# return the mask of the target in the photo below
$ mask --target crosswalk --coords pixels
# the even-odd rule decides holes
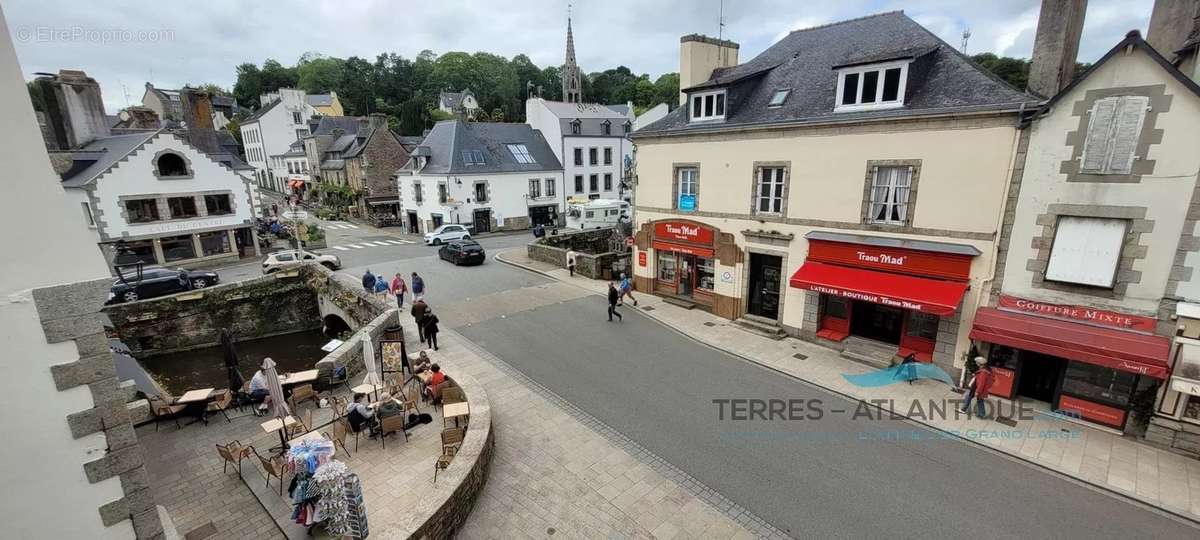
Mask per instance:
[[[351,244],[329,246],[333,249],[341,251],[348,251],[352,249],[361,249],[373,247],[383,247],[415,244],[415,241],[407,240],[385,240],[381,241],[363,241]]]
[[[331,221],[326,223],[326,228],[331,229],[343,230],[358,229],[361,227],[351,223],[335,221]]]

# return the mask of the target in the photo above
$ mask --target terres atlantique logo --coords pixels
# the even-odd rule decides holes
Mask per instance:
[[[843,378],[853,385],[860,387],[880,387],[902,382],[911,382],[915,380],[928,379],[938,380],[952,386],[954,385],[953,381],[947,373],[936,365],[919,362],[908,362],[866,373],[858,374],[842,374]]]

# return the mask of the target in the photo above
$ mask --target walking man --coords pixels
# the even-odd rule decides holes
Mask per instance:
[[[619,287],[620,295],[620,299],[617,305],[622,305],[624,297],[627,296],[633,301],[635,306],[638,306],[638,301],[632,294],[632,283],[625,273],[620,273],[620,283]]]
[[[618,319],[619,321],[623,321],[623,317],[616,309],[620,299],[620,295],[613,283],[610,282],[608,289],[608,321],[612,322],[614,314]]]
[[[414,290],[414,300],[410,312],[418,329],[419,339],[423,344],[425,342],[424,331],[422,325],[422,320],[428,309],[428,307],[423,298],[416,296],[415,289]]]
[[[370,294],[374,292],[375,284],[377,279],[368,268],[362,277],[362,285],[365,291]]]
[[[975,358],[975,362],[978,366],[978,369],[972,377],[971,381],[968,385],[968,390],[960,411],[965,413],[969,410],[971,401],[974,397],[976,404],[976,418],[984,418],[986,413],[985,407],[986,401],[990,394],[990,390],[994,381],[993,373],[985,358],[981,356]]]
[[[389,291],[389,285],[385,278],[382,274],[377,277],[374,286],[374,292],[377,294],[381,294],[385,298]]]
[[[438,326],[439,320],[431,309],[426,311],[424,318],[424,322],[423,327],[425,338],[428,343],[435,351],[438,350],[437,335],[440,330]]]
[[[400,273],[396,273],[390,285],[391,292],[396,297],[398,308],[403,308],[404,302],[404,297],[407,292],[407,286]]]
[[[423,297],[425,290],[425,284],[423,280],[416,272],[412,272],[411,277],[411,282],[412,292],[414,299]]]
[[[571,277],[573,277],[575,272],[576,264],[577,253],[573,250],[568,250],[566,254],[567,267],[569,271]]]

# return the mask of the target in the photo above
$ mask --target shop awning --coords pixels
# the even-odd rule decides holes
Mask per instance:
[[[955,312],[967,288],[967,283],[923,278],[833,265],[810,261],[803,264],[790,279],[790,286],[829,294],[947,317]]]
[[[1166,337],[1148,335],[1005,311],[994,308],[979,308],[976,313],[970,338],[1073,360],[1163,379],[1167,377],[1170,342]]]

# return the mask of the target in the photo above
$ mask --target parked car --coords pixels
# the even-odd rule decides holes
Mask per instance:
[[[457,241],[452,241],[442,246],[439,250],[439,258],[447,261],[452,262],[456,265],[465,264],[484,264],[486,257],[483,247],[477,243],[471,240],[459,240]]]
[[[309,252],[299,252],[290,250],[271,253],[262,264],[262,270],[264,274],[270,274],[277,271],[296,267],[306,262],[316,262],[332,270],[337,270],[341,268],[341,263],[339,258],[333,255],[325,254],[317,254]]]
[[[126,270],[112,283],[107,304],[113,304],[141,300],[213,286],[219,282],[219,274],[209,271],[190,271],[180,268],[172,270],[161,266],[143,266],[140,273],[136,270]]]
[[[444,224],[435,229],[435,230],[424,235],[424,241],[426,245],[440,245],[455,240],[463,240],[470,239],[470,232],[464,225],[458,224]]]

